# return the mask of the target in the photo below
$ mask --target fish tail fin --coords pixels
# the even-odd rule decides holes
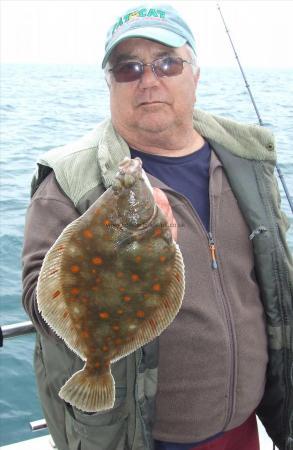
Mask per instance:
[[[98,376],[97,372],[93,373],[88,371],[85,366],[83,369],[75,373],[62,387],[59,392],[59,396],[64,400],[79,409],[86,412],[95,412],[112,408],[115,400],[115,386],[113,377],[109,371]]]

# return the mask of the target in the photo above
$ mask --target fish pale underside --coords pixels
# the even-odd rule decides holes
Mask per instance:
[[[44,319],[69,348],[85,361],[83,369],[73,374],[60,390],[59,396],[78,409],[88,412],[107,410],[113,407],[115,399],[115,384],[110,368],[110,364],[124,357],[157,337],[174,320],[182,303],[185,281],[183,260],[179,247],[174,241],[165,215],[155,202],[151,187],[145,180],[141,160],[125,158],[119,165],[119,170],[111,187],[106,190],[84,214],[68,225],[48,252],[43,262],[37,285],[37,296],[38,308]]]

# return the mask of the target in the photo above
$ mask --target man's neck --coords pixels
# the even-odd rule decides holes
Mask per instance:
[[[193,129],[188,133],[180,136],[176,136],[165,133],[155,132],[157,133],[150,133],[144,132],[137,134],[119,132],[131,148],[139,150],[146,153],[154,154],[164,156],[172,156],[170,157],[184,156],[192,153],[203,147],[205,141],[202,136],[196,131]]]

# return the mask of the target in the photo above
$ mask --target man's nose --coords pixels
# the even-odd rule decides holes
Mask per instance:
[[[159,84],[159,80],[153,69],[154,68],[150,65],[145,65],[144,68],[143,73],[140,79],[140,87],[145,88],[157,85]]]

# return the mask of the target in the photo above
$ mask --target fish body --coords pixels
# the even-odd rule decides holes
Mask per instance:
[[[112,186],[80,217],[67,226],[45,257],[37,284],[37,300],[39,309],[44,319],[75,353],[86,362],[84,368],[72,376],[59,391],[60,397],[80,409],[89,412],[105,410],[113,406],[115,398],[114,380],[111,374],[110,365],[158,336],[173,320],[180,308],[184,292],[184,266],[181,253],[173,238],[164,214],[156,203],[151,189],[143,176],[141,160],[126,158],[121,164]]]

